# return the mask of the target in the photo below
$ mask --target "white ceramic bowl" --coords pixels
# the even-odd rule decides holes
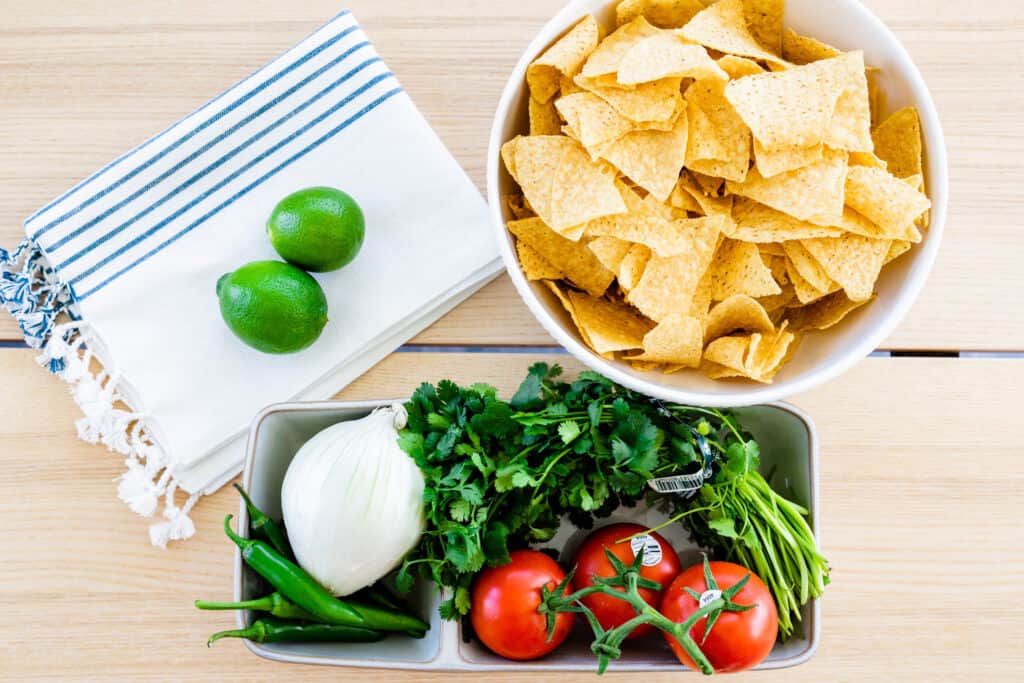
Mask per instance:
[[[948,181],[947,154],[938,114],[922,76],[905,49],[887,27],[857,0],[787,0],[785,26],[845,50],[864,49],[866,63],[881,69],[880,84],[884,92],[887,113],[912,104],[919,109],[924,137],[927,192],[933,203],[930,227],[923,242],[884,269],[877,285],[878,299],[849,316],[832,330],[808,334],[794,359],[779,373],[773,385],[713,381],[694,371],[668,375],[638,372],[625,363],[602,358],[586,346],[559,302],[539,283],[528,282],[519,267],[512,240],[505,226],[510,217],[501,197],[515,191],[515,185],[499,158],[502,143],[527,130],[527,96],[525,73],[527,66],[582,16],[593,13],[606,27],[614,27],[614,3],[606,0],[573,0],[545,26],[526,50],[510,76],[499,103],[489,142],[488,171],[488,197],[494,229],[506,267],[521,297],[539,322],[560,344],[589,367],[632,389],[673,402],[728,407],[774,401],[809,390],[840,375],[876,349],[906,315],[923,287],[939,249],[947,213]]]

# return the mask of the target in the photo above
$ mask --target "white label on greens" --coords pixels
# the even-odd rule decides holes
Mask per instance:
[[[658,493],[687,493],[699,490],[702,486],[706,478],[706,472],[702,471],[695,474],[683,475],[676,475],[648,480],[648,486]]]
[[[662,559],[662,549],[659,543],[650,535],[644,534],[631,539],[630,544],[634,557],[643,549],[643,558],[642,562],[643,566],[654,566],[660,563]]]
[[[712,602],[720,598],[722,593],[721,590],[706,590],[700,597],[699,602],[699,608],[703,608]]]

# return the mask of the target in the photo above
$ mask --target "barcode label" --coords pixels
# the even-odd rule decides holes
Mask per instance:
[[[687,475],[677,475],[649,480],[648,485],[657,492],[662,493],[680,493],[693,492],[699,490],[705,481],[705,472],[702,471],[695,474]]]

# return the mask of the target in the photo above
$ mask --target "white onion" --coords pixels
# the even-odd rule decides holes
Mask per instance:
[[[398,445],[398,429],[404,427],[407,416],[401,404],[377,410],[363,419],[339,423],[319,432],[300,449],[287,470],[281,496],[285,526],[298,563],[325,587],[338,596],[348,595],[375,582],[392,570],[417,543],[424,528],[423,502],[424,480],[419,468]]]

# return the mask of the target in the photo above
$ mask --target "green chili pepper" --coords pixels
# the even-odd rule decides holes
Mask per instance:
[[[364,620],[362,626],[385,631],[395,631],[402,632],[413,638],[421,638],[425,636],[425,632],[429,629],[429,624],[414,616],[399,610],[387,609],[357,601],[349,601],[348,604],[359,613]]]
[[[347,626],[290,622],[269,618],[255,621],[248,629],[222,631],[214,634],[208,639],[208,647],[221,638],[230,637],[244,638],[257,643],[278,642],[354,642],[365,643],[379,641],[385,637],[384,633],[369,629]]]
[[[285,533],[281,526],[273,519],[257,508],[248,495],[240,485],[235,482],[234,486],[241,496],[247,508],[251,532],[255,538],[266,541],[276,550],[285,557],[290,558],[294,557]]]
[[[375,585],[360,590],[351,596],[358,601],[395,611],[406,611],[401,603],[391,595],[391,593],[385,589]]]
[[[304,570],[283,556],[265,542],[239,537],[229,526],[233,516],[229,514],[225,519],[224,525],[225,533],[240,549],[244,561],[290,601],[324,623],[345,626],[368,626],[361,615],[346,603],[335,598]]]
[[[237,602],[213,602],[199,600],[195,601],[195,606],[202,610],[234,610],[245,609],[268,613],[277,618],[310,621],[317,621],[314,616],[290,602],[280,593],[276,592],[261,598]]]

